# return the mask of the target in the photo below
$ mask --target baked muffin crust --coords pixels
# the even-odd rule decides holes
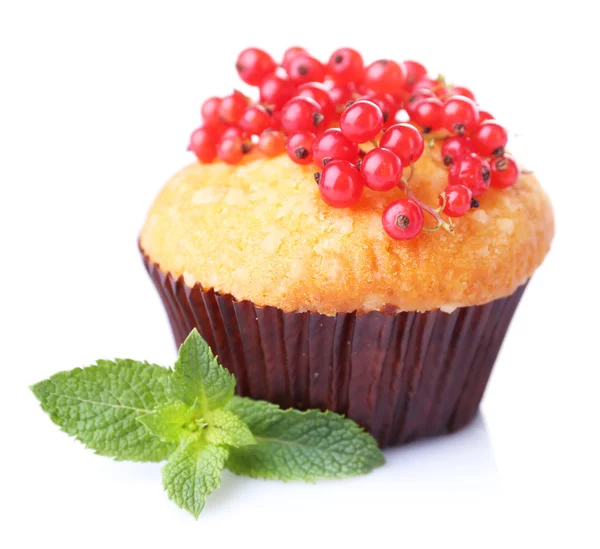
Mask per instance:
[[[322,202],[313,175],[317,166],[299,166],[284,155],[272,159],[251,156],[233,167],[223,163],[192,164],[175,175],[160,192],[150,210],[140,236],[141,250],[165,272],[182,277],[187,286],[199,285],[262,306],[274,306],[286,311],[311,311],[331,315],[343,312],[385,310],[422,311],[483,304],[510,294],[529,279],[548,251],[554,230],[552,208],[546,194],[533,174],[522,175],[513,187],[498,190],[491,188],[480,198],[480,207],[457,220],[454,236],[444,231],[424,232],[411,241],[396,241],[386,236],[381,225],[381,212],[390,201],[406,196],[398,189],[383,194],[366,189],[361,201],[353,208],[335,209]],[[447,184],[447,172],[440,163],[438,150],[424,153],[415,166],[411,187],[419,198],[436,207],[439,194]],[[426,213],[426,224],[431,227],[435,222]]]

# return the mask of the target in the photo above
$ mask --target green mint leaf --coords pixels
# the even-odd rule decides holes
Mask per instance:
[[[228,450],[222,446],[208,445],[194,439],[189,439],[182,442],[168,459],[167,463],[163,468],[163,485],[170,499],[174,501],[178,506],[188,511],[197,519],[204,506],[206,498],[212,491],[220,486],[221,476],[228,454]]]
[[[30,387],[41,403],[42,409],[68,434],[75,437],[98,454],[122,460],[141,461],[163,461],[177,446],[162,441],[150,433],[136,418],[167,402],[170,370],[156,365],[123,359],[113,361],[99,360],[96,365],[59,373]]]
[[[148,413],[136,418],[140,422],[154,435],[166,442],[177,442],[181,439],[194,434],[198,432],[201,427],[198,421],[199,417],[197,409],[197,405],[190,407],[186,404],[177,400],[176,402],[160,405],[152,412]]]
[[[217,409],[210,412],[206,415],[206,420],[208,424],[206,432],[206,441],[211,444],[239,447],[251,445],[256,443],[254,436],[246,424],[235,413],[222,409]]]
[[[240,448],[230,448],[230,454],[226,465],[233,473],[271,479],[312,481],[325,478],[338,478],[367,473],[385,461],[375,439],[354,422],[335,413],[312,410],[302,412],[293,409],[282,410],[276,405],[263,401],[255,401],[248,398],[234,397],[226,408],[239,416],[248,426],[254,435],[257,444]]]
[[[230,400],[233,395],[235,384],[235,378],[229,371],[219,365],[209,346],[200,335],[195,328],[189,335],[181,346],[172,377],[172,394],[190,406],[198,399],[203,411],[224,407]]]

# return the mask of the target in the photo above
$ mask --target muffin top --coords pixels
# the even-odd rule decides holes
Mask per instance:
[[[549,201],[532,172],[521,172],[516,159],[506,152],[510,133],[488,112],[481,109],[471,89],[448,82],[442,75],[432,76],[420,62],[379,59],[367,64],[356,49],[339,47],[324,64],[302,47],[290,47],[279,62],[259,48],[247,48],[239,54],[235,66],[241,80],[258,91],[256,100],[237,90],[226,96],[208,98],[201,106],[202,124],[190,136],[189,149],[199,161],[176,174],[160,193],[150,211],[140,237],[141,250],[152,262],[184,283],[289,312],[308,311],[325,314],[441,310],[449,312],[459,307],[483,304],[511,294],[530,277],[546,255],[553,236],[553,215]]]
[[[547,254],[553,235],[553,216],[550,202],[533,174],[521,174],[515,184],[505,189],[490,188],[479,198],[479,207],[455,221],[454,234],[445,231],[423,232],[411,240],[394,240],[382,230],[382,212],[389,202],[407,196],[398,188],[383,193],[365,189],[359,202],[348,208],[334,208],[323,202],[313,174],[320,169],[312,164],[300,166],[284,154],[270,159],[252,152],[239,163],[231,166],[222,162],[192,164],[175,175],[160,192],[150,210],[140,236],[141,250],[164,271],[181,278],[189,286],[197,285],[262,306],[274,306],[286,311],[309,311],[332,315],[345,312],[453,310],[458,307],[482,304],[511,294],[518,286],[526,282]],[[428,204],[438,205],[439,196],[449,183],[438,145],[425,151],[415,164],[410,186],[417,198]],[[425,225],[434,226],[436,221],[425,213]]]

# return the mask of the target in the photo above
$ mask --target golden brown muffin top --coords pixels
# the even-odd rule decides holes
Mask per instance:
[[[275,158],[251,157],[235,167],[221,163],[189,165],[177,174],[162,189],[150,210],[139,240],[144,253],[164,271],[181,277],[188,286],[196,284],[262,306],[274,306],[286,311],[311,311],[331,315],[342,312],[384,310],[422,311],[440,308],[447,311],[457,307],[482,304],[509,295],[532,275],[549,250],[554,230],[552,209],[548,198],[533,175],[521,175],[517,183],[508,189],[490,189],[480,198],[480,206],[456,221],[455,235],[442,231],[421,234],[411,241],[396,241],[385,235],[381,223],[381,212],[390,201],[406,196],[399,190],[380,193],[366,189],[360,202],[352,208],[336,209],[323,203],[313,176],[317,166],[299,166],[284,155]],[[418,197],[436,207],[439,193],[447,186],[447,173],[439,161],[439,151],[425,152],[416,164],[411,186]],[[426,215],[426,225],[436,224]]]

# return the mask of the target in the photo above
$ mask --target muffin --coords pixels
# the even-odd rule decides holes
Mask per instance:
[[[245,81],[260,88],[262,107],[241,94],[207,100],[203,107],[204,125],[192,135],[191,147],[200,160],[178,172],[160,192],[148,214],[139,242],[145,265],[164,303],[178,346],[195,326],[218,356],[221,363],[236,375],[238,394],[277,403],[284,407],[331,409],[352,418],[374,435],[382,447],[458,430],[475,416],[508,326],[526,286],[549,249],[553,234],[552,206],[533,173],[524,173],[505,151],[505,130],[479,108],[468,90],[431,79],[417,62],[378,61],[364,68],[359,53],[344,47],[333,54],[327,66],[300,51],[283,57],[288,77],[265,52],[251,48],[241,54],[236,67]],[[293,90],[265,101],[264,83],[279,78]],[[290,115],[298,105],[313,109],[310,118]],[[340,87],[358,101],[347,107]],[[227,105],[244,98],[238,115]],[[360,100],[360,85],[375,90]],[[302,83],[300,76],[326,84]]]

